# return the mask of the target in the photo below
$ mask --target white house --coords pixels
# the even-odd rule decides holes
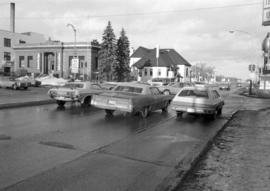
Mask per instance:
[[[156,54],[157,49],[148,49],[144,47],[139,47],[131,56],[131,63],[132,71],[137,71],[139,75],[138,76],[138,81],[147,81],[156,78],[168,79],[175,80],[186,81],[190,81],[191,64],[186,61],[182,56],[173,49],[159,49],[159,55],[157,59]]]

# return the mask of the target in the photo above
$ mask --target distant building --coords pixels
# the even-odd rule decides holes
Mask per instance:
[[[15,52],[13,47],[18,44],[35,43],[45,42],[46,41],[43,35],[38,33],[29,32],[23,33],[17,33],[9,31],[4,30],[0,30],[0,69],[5,70],[5,73],[14,69],[13,66],[15,59]]]
[[[138,79],[142,81],[146,81],[150,80],[154,78],[168,78],[173,80],[178,79],[181,81],[189,81],[190,79],[191,64],[187,61],[178,53],[173,49],[159,49],[159,56],[157,62],[156,53],[157,49],[148,49],[144,47],[139,47],[131,56],[130,62],[132,67],[131,71],[136,72],[137,70],[138,75]]]
[[[14,71],[15,55],[15,51],[14,51],[13,47],[18,44],[35,43],[41,43],[46,41],[43,35],[41,34],[32,32],[18,33],[15,32],[15,3],[10,3],[10,31],[4,30],[0,30],[0,71],[9,74],[13,71]]]
[[[97,78],[98,70],[98,55],[99,45],[93,43],[87,42],[77,42],[75,49],[74,42],[68,43],[57,41],[53,41],[49,40],[49,41],[43,43],[21,44],[16,45],[13,47],[15,51],[15,70],[26,69],[28,73],[43,74],[53,74],[57,76],[67,78],[74,74],[71,73],[71,63],[76,51],[77,58],[79,59],[79,71],[77,75],[83,76],[90,80],[94,80]]]

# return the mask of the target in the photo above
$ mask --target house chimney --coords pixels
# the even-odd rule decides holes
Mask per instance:
[[[15,3],[10,3],[10,31],[14,33],[15,31]]]

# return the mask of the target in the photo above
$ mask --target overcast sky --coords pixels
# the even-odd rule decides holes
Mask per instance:
[[[47,37],[66,42],[72,42],[74,37],[71,28],[66,27],[67,23],[72,23],[77,29],[77,37],[78,41],[90,41],[94,39],[101,41],[102,35],[108,22],[111,21],[114,32],[118,39],[121,28],[125,29],[132,47],[137,48],[141,46],[149,48],[155,48],[158,43],[161,48],[173,48],[177,51],[192,64],[201,63],[205,63],[210,66],[214,66],[217,74],[222,74],[226,76],[237,77],[245,79],[249,78],[248,65],[253,64],[262,65],[262,60],[261,43],[270,28],[262,26],[262,0],[150,0],[13,0],[16,4],[16,32],[22,32],[31,31],[41,33]],[[9,0],[0,0],[0,29],[9,30]],[[230,30],[238,30],[243,32],[228,33]]]

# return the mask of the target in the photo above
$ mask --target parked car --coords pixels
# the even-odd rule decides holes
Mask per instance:
[[[102,88],[103,87],[104,89],[111,90],[116,86],[117,86],[117,82],[104,82],[100,84]]]
[[[228,83],[224,83],[219,85],[219,90],[225,90],[229,91],[230,89],[230,84]]]
[[[60,106],[64,106],[66,102],[80,102],[82,106],[90,106],[91,100],[93,95],[101,93],[105,91],[100,85],[96,83],[86,82],[70,82],[63,85],[65,86],[60,87],[56,87],[49,90],[48,93],[51,98],[56,100],[57,104]]]
[[[29,83],[23,80],[16,79],[15,77],[1,77],[0,80],[0,87],[3,88],[11,88],[15,90],[22,89],[27,89],[29,85]]]
[[[152,86],[161,86],[166,85],[172,82],[174,80],[170,78],[154,78],[149,80],[146,82]]]
[[[178,93],[183,87],[190,87],[195,85],[189,82],[172,82],[165,86],[160,86],[158,87],[160,91],[167,95],[171,94],[175,94],[174,95]]]
[[[32,86],[37,87],[41,85],[41,82],[32,77],[30,77],[26,75],[27,76],[22,76],[15,79],[25,81],[28,83],[28,86]]]
[[[176,111],[178,117],[181,117],[184,112],[189,113],[201,114],[205,114],[212,117],[215,120],[216,116],[221,114],[224,103],[224,100],[216,89],[209,87],[185,87],[177,94],[175,96],[172,101],[171,106],[172,110]]]
[[[242,83],[237,83],[237,87],[242,87]]]
[[[107,115],[111,116],[114,111],[120,111],[134,114],[137,113],[141,113],[142,118],[146,118],[149,114],[149,112],[161,109],[164,111],[167,111],[167,108],[173,96],[169,95],[165,95],[160,92],[158,88],[146,84],[138,83],[123,83],[118,85],[110,92],[103,93],[98,95],[93,95],[91,103],[94,106],[98,108],[104,109]]]
[[[194,81],[194,85],[197,87],[204,87],[208,85],[204,82],[200,81],[196,81],[195,83]]]

